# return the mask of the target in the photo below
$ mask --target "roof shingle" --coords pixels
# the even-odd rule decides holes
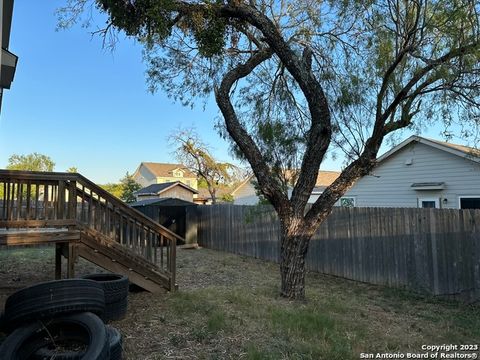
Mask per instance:
[[[157,184],[153,184],[139,190],[134,193],[136,195],[156,195],[175,185],[179,185],[191,191],[196,194],[198,191],[178,181],[174,182],[170,182]]]
[[[142,162],[140,166],[143,165],[154,175],[157,177],[173,177],[173,171],[177,169],[184,171],[184,178],[196,178],[196,175],[183,165],[182,164],[162,163],[146,162]]]

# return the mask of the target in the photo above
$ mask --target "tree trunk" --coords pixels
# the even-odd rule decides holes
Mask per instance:
[[[215,189],[209,185],[208,186],[208,190],[211,196],[212,204],[215,205],[216,203],[216,189]]]
[[[282,230],[281,247],[280,272],[281,272],[281,295],[287,298],[297,300],[305,300],[305,259],[311,235],[305,234],[292,234]]]

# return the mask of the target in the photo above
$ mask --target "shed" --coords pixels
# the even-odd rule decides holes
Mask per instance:
[[[153,184],[134,192],[137,202],[144,200],[150,199],[167,198],[176,198],[190,202],[193,202],[193,196],[199,192],[179,181],[174,182],[169,182],[158,184]]]
[[[134,208],[185,239],[185,244],[197,244],[197,204],[176,198],[155,198],[151,199],[141,200],[129,205]]]

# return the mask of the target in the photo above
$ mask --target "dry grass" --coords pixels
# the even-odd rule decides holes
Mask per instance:
[[[120,329],[124,337],[125,359],[348,359],[359,359],[360,352],[420,352],[422,344],[480,344],[480,307],[421,297],[407,292],[363,284],[316,274],[308,274],[307,289],[308,302],[304,304],[286,301],[278,296],[279,275],[277,265],[257,260],[204,249],[178,251],[178,281],[180,288],[179,292],[155,296],[146,292],[131,293],[127,318],[112,325]],[[53,278],[53,250],[21,249],[0,252],[0,303],[16,288]],[[95,268],[82,261],[79,268],[79,273],[94,272]]]

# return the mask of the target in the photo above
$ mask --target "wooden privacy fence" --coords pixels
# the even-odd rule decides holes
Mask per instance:
[[[471,300],[480,298],[480,210],[458,210],[399,208],[335,208],[333,212],[321,226],[312,239],[306,261],[307,269],[368,283],[408,288],[415,291],[438,295],[452,295]],[[198,241],[200,246],[279,262],[279,221],[272,208],[267,206],[216,205],[212,206],[198,206]]]

